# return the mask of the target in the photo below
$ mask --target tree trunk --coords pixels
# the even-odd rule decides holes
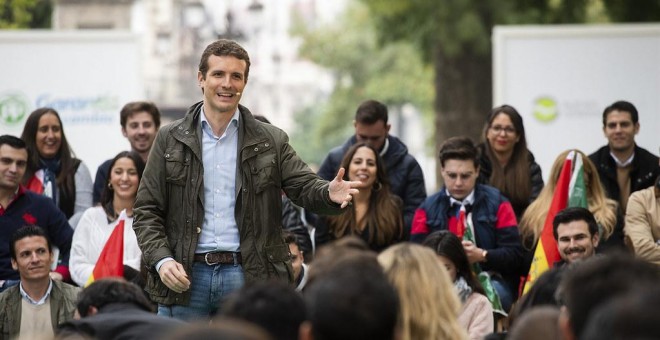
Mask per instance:
[[[467,50],[458,57],[448,56],[443,52],[442,47],[438,46],[435,53],[435,83],[436,99],[434,104],[435,114],[435,127],[436,175],[438,187],[442,186],[441,168],[437,157],[440,146],[447,138],[455,136],[469,136],[475,143],[479,143],[481,139],[481,132],[487,115],[492,107],[492,62],[490,50],[483,54],[478,54],[473,51]]]

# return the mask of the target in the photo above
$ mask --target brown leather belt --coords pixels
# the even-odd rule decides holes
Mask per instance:
[[[194,262],[202,262],[208,265],[225,264],[241,264],[242,260],[241,253],[237,252],[207,252],[209,253],[194,254]]]

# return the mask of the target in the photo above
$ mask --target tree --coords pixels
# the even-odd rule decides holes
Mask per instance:
[[[51,28],[52,1],[46,0],[0,0],[0,29],[14,29],[37,28]]]
[[[531,0],[490,1],[476,0],[360,0],[369,7],[376,26],[380,42],[386,45],[400,41],[412,42],[423,52],[424,60],[432,65],[434,70],[435,100],[434,104],[436,149],[448,137],[465,134],[477,141],[487,113],[492,106],[492,55],[491,36],[494,25],[515,24],[554,24],[605,21],[609,18],[616,21],[655,20],[660,16],[660,0],[643,0],[644,6],[637,1],[615,0]]]
[[[298,112],[295,117],[299,125],[296,133],[292,134],[292,144],[306,161],[319,164],[331,148],[344,142],[354,132],[352,123],[357,106],[364,100],[373,98],[383,102],[395,111],[404,104],[411,103],[424,114],[431,118],[432,85],[431,70],[421,59],[419,52],[408,42],[398,42],[384,46],[379,46],[376,39],[376,34],[367,8],[359,2],[350,3],[344,15],[339,17],[337,21],[320,27],[310,27],[300,22],[293,31],[294,35],[300,37],[302,42],[299,52],[302,57],[308,59],[332,72],[335,84],[327,102],[317,103]]]

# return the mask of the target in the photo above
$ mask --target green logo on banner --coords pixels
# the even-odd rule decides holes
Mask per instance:
[[[555,101],[551,98],[547,97],[542,97],[537,99],[534,105],[533,112],[534,117],[538,120],[542,122],[547,123],[552,121],[557,118],[558,112],[557,105]]]
[[[27,115],[29,111],[29,102],[24,95],[16,93],[6,93],[1,95],[0,96],[0,125],[14,126],[22,123],[23,120]]]

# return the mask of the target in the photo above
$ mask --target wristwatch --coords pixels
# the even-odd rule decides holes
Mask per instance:
[[[484,262],[487,262],[487,257],[488,251],[484,249],[482,251],[482,257],[484,258]]]

